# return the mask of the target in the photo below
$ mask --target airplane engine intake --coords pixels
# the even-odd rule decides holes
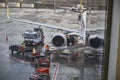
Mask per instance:
[[[52,40],[52,44],[56,47],[61,47],[65,46],[66,40],[66,39],[65,35],[59,34],[57,35],[55,35]]]
[[[104,40],[100,38],[96,37],[95,38],[91,38],[90,41],[90,46],[94,48],[98,48],[103,46],[104,44]]]

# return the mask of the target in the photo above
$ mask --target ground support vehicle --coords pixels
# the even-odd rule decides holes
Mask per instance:
[[[34,58],[33,56],[35,64],[35,66],[36,70],[35,68],[35,76],[32,76],[28,79],[31,80],[50,80],[50,75],[49,73],[50,69],[49,71],[50,67],[50,61],[48,57],[47,57],[43,54],[38,54],[40,55],[36,54],[33,54]]]
[[[65,50],[54,53],[57,57],[69,60],[74,60],[78,57],[78,53],[79,54],[77,50],[73,50],[65,49]]]
[[[16,51],[17,54],[24,53],[25,52],[25,48],[27,48],[19,44],[16,44],[14,45],[9,46],[9,50],[11,50],[11,54],[13,55]]]
[[[49,68],[38,68],[35,70],[35,74],[32,74],[29,78],[29,80],[50,80]]]
[[[42,28],[35,28],[32,30],[26,30],[22,35],[24,39],[23,43],[27,46],[39,45],[41,43],[43,46],[44,42],[44,36]]]
[[[43,47],[35,46],[26,46],[15,44],[17,45],[13,45],[9,46],[9,50],[11,51],[11,55],[16,58],[23,60],[26,60],[30,62],[33,62],[35,57],[40,55],[40,48],[41,48]],[[37,52],[35,53],[33,53],[33,47]]]
[[[41,54],[38,56],[36,56],[34,61],[35,63],[36,68],[43,67],[49,67],[50,65],[50,61],[49,57],[45,56],[47,55]]]

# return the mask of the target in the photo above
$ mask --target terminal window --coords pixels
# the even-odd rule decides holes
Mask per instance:
[[[0,64],[1,62],[0,69],[0,80],[37,80],[103,80],[102,72],[103,74],[103,66],[104,60],[103,62],[104,48],[105,43],[106,15],[108,3],[106,0],[30,0],[32,1],[26,0],[13,0],[9,1],[0,1],[0,32],[1,36],[0,41]]]

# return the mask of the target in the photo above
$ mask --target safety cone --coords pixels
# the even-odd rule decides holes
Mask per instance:
[[[6,40],[8,43],[8,35],[6,35]]]

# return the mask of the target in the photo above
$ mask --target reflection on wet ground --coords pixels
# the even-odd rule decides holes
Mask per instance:
[[[27,76],[28,78],[30,74],[34,72],[34,68],[31,66],[32,65],[28,63],[24,64],[18,61],[12,60],[6,56],[2,55],[0,57],[0,80],[26,80],[27,78]]]

